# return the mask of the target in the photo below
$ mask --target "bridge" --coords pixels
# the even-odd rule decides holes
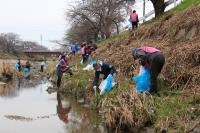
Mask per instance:
[[[24,51],[24,54],[28,56],[39,55],[47,55],[48,57],[48,55],[52,56],[53,55],[58,56],[63,52],[61,51],[39,51],[36,50],[32,51]]]

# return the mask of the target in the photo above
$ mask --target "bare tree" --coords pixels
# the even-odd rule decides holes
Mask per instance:
[[[20,39],[19,35],[18,35],[14,33],[1,33],[0,36],[0,48],[3,52],[14,53],[20,53],[26,50],[46,50],[44,51],[48,50],[47,48],[43,46],[38,44],[38,43],[30,41],[24,41]]]
[[[102,39],[104,36],[108,39],[111,35],[111,32],[113,32],[115,28],[118,33],[120,24],[124,21],[126,9],[125,4],[125,0],[84,0],[84,2],[82,2],[73,7],[69,10],[68,11],[68,15],[67,15],[70,19],[72,23],[72,26],[67,32],[68,37],[72,37],[73,38],[78,34],[82,35],[80,37],[85,39],[93,38],[97,37],[100,32]]]
[[[0,43],[2,48],[4,52],[8,52],[9,53],[13,51],[14,51],[15,43],[16,45],[17,41],[21,40],[19,39],[19,35],[18,35],[14,33],[6,33],[8,34],[1,33],[0,36]]]

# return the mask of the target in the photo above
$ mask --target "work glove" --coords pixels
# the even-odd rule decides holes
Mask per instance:
[[[97,86],[93,86],[94,92],[96,97],[96,92]]]

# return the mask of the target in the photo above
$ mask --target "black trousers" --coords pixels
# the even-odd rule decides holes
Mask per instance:
[[[57,71],[57,87],[59,88],[60,87],[63,74],[63,72]],[[71,69],[68,69],[66,72],[70,74],[71,77],[73,74]]]
[[[163,54],[161,53],[156,53],[152,55],[150,65],[151,82],[151,87],[150,92],[152,92],[157,93],[158,89],[157,84],[157,78],[163,67],[165,62],[165,58]]]
[[[59,88],[61,84],[61,82],[62,76],[58,76],[57,79],[57,87]]]
[[[44,67],[45,66],[41,65],[41,70],[39,71],[43,72],[44,71]]]
[[[57,70],[57,88],[59,88],[61,84],[61,80],[63,75],[63,74],[64,73],[59,70]]]
[[[132,30],[138,27],[138,22],[132,22]]]

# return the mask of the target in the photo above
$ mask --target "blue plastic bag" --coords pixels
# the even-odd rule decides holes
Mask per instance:
[[[110,73],[107,78],[106,77],[107,83],[105,87],[105,92],[107,92],[111,91],[112,87],[113,77]]]
[[[110,92],[111,91],[113,86],[114,86],[113,81],[113,77],[111,74],[109,75],[108,76],[104,81],[103,80],[99,87],[100,91],[101,89],[100,95],[104,94],[106,92]]]
[[[151,91],[150,90],[150,74],[149,70],[145,67],[144,67],[143,71],[138,75],[132,78],[132,81],[133,79],[136,83],[136,88],[138,92],[142,93],[146,91],[147,92]]]
[[[23,67],[23,72],[25,73],[29,73],[29,69],[25,67],[24,69]]]
[[[20,66],[17,62],[15,65],[16,70],[17,68],[18,70]]]
[[[92,59],[91,59],[89,64],[92,65],[96,63],[96,61]]]

